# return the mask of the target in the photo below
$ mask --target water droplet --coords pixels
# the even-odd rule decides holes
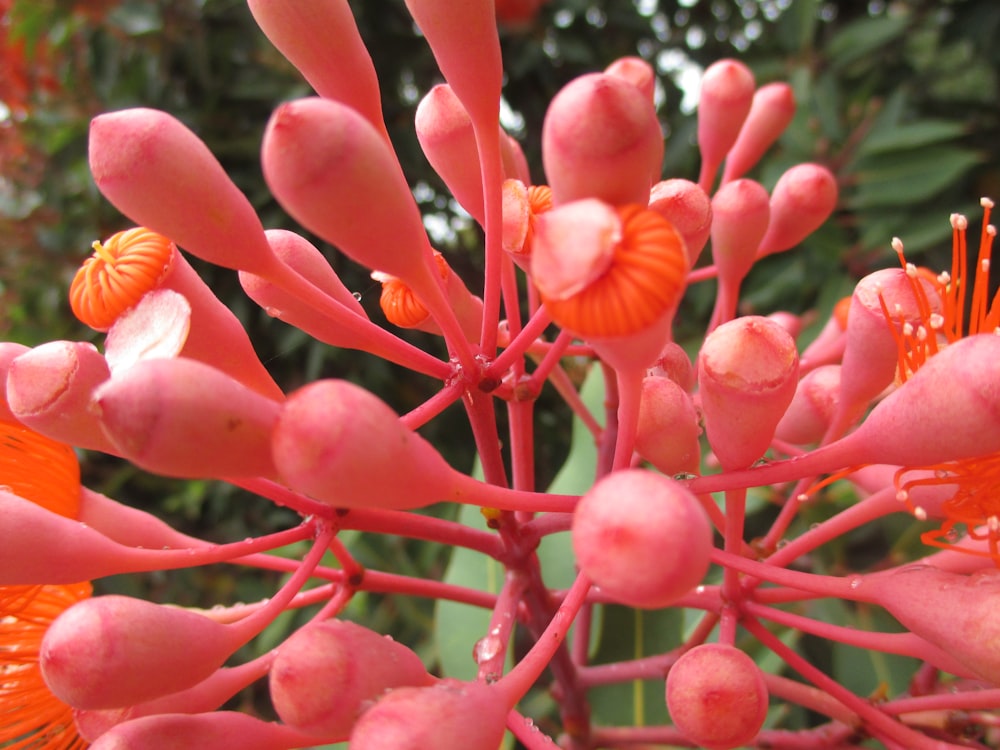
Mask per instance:
[[[251,537],[247,537],[243,540],[245,544],[252,544],[255,538]]]
[[[352,295],[358,302],[362,301],[362,296],[363,296],[361,292],[353,292]]]
[[[861,586],[862,582],[861,578],[856,577],[850,580],[849,586],[852,590],[856,590]]]
[[[705,587],[704,585],[700,585],[695,588],[695,593],[700,595],[705,593]]]
[[[494,635],[487,635],[476,642],[473,648],[473,656],[477,664],[481,664],[489,661],[496,657],[500,652],[503,646],[502,640],[498,637]]]

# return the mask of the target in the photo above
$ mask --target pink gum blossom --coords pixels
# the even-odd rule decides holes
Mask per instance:
[[[707,68],[703,76],[698,111],[698,125],[697,138],[702,160],[698,183],[706,193],[710,193],[719,167],[734,144],[750,111],[754,95],[755,82],[752,72],[743,64],[733,59],[719,60]]]
[[[792,167],[782,174],[772,192],[770,202],[770,221],[767,232],[761,241],[757,254],[758,258],[774,253],[785,251],[797,245],[818,228],[831,216],[838,200],[838,189],[835,176],[826,168],[815,164],[800,164]]]
[[[689,267],[694,268],[699,256],[710,236],[712,225],[712,202],[705,192],[696,184],[684,179],[677,178],[658,182],[651,190],[648,208],[657,212],[672,223],[684,240],[688,255]]]
[[[389,142],[389,137],[385,129],[378,80],[373,63],[361,37],[347,0],[313,0],[289,3],[284,0],[248,0],[249,8],[257,23],[271,42],[298,70],[320,96],[346,104],[363,116]]]
[[[832,423],[825,443],[842,435],[861,414],[871,401],[893,383],[898,363],[898,350],[893,330],[900,320],[916,324],[924,317],[914,291],[913,284],[921,284],[931,305],[930,312],[940,312],[940,299],[929,281],[918,277],[911,279],[903,269],[881,269],[858,281],[852,297],[847,319],[845,348],[842,362],[840,394],[837,413]],[[893,322],[887,321],[880,300],[884,300]]]
[[[158,698],[115,709],[73,710],[74,722],[81,737],[92,743],[118,725],[146,716],[155,716],[165,714],[194,714],[213,711],[219,708],[237,693],[266,674],[272,659],[266,656],[235,667],[219,669],[193,687]]]
[[[455,317],[445,298],[418,208],[391,149],[362,117],[344,105],[314,97],[283,104],[274,112],[265,132],[262,151],[264,176],[276,197],[297,220],[362,265],[400,278],[413,290],[442,327]]]
[[[93,119],[90,127],[89,156],[92,175],[102,194],[123,213],[135,222],[167,237],[183,248],[206,261],[232,269],[247,270],[266,275],[276,267],[277,261],[265,239],[262,226],[251,204],[230,179],[204,143],[175,117],[156,110],[136,108],[101,115]]]
[[[422,150],[435,171],[443,180],[455,199],[484,228],[486,223],[483,197],[483,182],[479,160],[479,153],[473,123],[468,113],[449,85],[441,84],[432,88],[418,105],[415,117],[416,134]],[[498,124],[504,175],[509,178],[527,179],[528,170],[526,161],[517,142],[508,136]]]
[[[553,99],[544,118],[542,137],[543,164],[556,205],[584,198],[599,198],[613,205],[638,204],[647,206],[652,183],[659,178],[663,153],[663,138],[653,105],[633,84],[615,76],[594,73],[582,76],[570,82]]]
[[[406,5],[420,30],[426,38],[443,76],[470,115],[477,129],[498,124],[503,71],[500,46],[493,3],[481,2],[466,2],[456,3],[451,0],[406,0]]]
[[[268,536],[227,545],[208,545],[202,543],[197,547],[163,549],[137,548],[118,543],[81,521],[71,519],[45,509],[35,503],[0,490],[0,513],[5,521],[0,527],[0,585],[66,584],[124,573],[183,568],[229,560],[278,546],[282,543]],[[310,533],[308,529],[297,528],[277,535],[288,543],[299,541]]]
[[[434,680],[417,654],[401,643],[355,623],[344,620],[328,620],[308,624],[283,642],[269,673],[270,693],[277,715],[289,725],[331,742],[346,739],[359,716],[369,704],[390,689],[405,685],[418,686],[431,684]]]
[[[231,711],[218,711],[209,713],[187,714],[162,714],[138,718],[115,727],[91,746],[91,750],[120,750],[124,748],[142,748],[146,750],[172,750],[181,747],[191,750],[207,750],[226,747],[238,747],[242,750],[287,750],[291,748],[309,747],[314,738],[283,725],[262,720],[241,712]]]
[[[111,376],[108,363],[92,344],[85,342],[56,341],[46,343],[27,351],[12,361],[7,372],[7,398],[14,417],[24,425],[51,438],[85,449],[101,451],[117,455],[118,451],[104,433],[96,417],[90,410],[94,391]]]
[[[635,444],[636,452],[666,476],[682,473],[698,473],[700,465],[700,436],[702,431],[699,422],[699,416],[692,402],[691,396],[679,385],[669,378],[650,376],[643,379]]]
[[[708,441],[725,470],[747,468],[765,453],[773,439],[775,428],[793,398],[798,380],[798,358],[794,341],[786,331],[775,323],[763,317],[747,316],[724,324],[707,336],[698,359],[699,385]]]
[[[280,411],[277,403],[252,391],[220,371],[197,361],[180,358],[145,360],[105,383],[93,395],[101,424],[109,438],[123,456],[141,467],[164,475],[193,478],[222,478],[230,476],[251,476],[276,477],[276,471],[270,455],[270,433]]]
[[[840,372],[840,365],[825,365],[807,373],[799,380],[794,397],[776,429],[774,437],[795,445],[805,445],[819,442],[828,430],[836,411],[839,398]]]
[[[968,576],[946,572],[929,565],[913,564],[886,573],[866,576],[855,590],[858,596],[881,605],[907,629],[948,653],[972,672],[995,685],[1000,685],[1000,620],[995,616],[1000,601],[1000,572],[994,568],[985,569]]]
[[[29,351],[29,347],[14,342],[0,342],[0,421],[13,422],[19,421],[10,409],[7,393],[7,378],[12,361],[23,354]]]
[[[651,65],[640,57],[628,56],[614,61],[604,70],[605,74],[620,78],[634,85],[647,97],[651,104],[654,104],[656,81],[656,75]]]
[[[790,123],[794,116],[796,108],[796,101],[791,87],[782,81],[762,86],[754,93],[750,110],[740,130],[736,141],[728,151],[721,182],[724,184],[742,176],[754,166]]]
[[[740,286],[754,264],[760,242],[767,231],[770,218],[770,205],[767,191],[758,183],[748,179],[740,179],[725,185],[713,196],[711,232],[712,254],[718,273],[718,292],[710,330],[730,320],[735,316]]]

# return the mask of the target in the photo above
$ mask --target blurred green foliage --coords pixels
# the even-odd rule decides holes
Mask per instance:
[[[1000,6],[990,0],[845,3],[767,0],[551,0],[527,28],[503,30],[505,125],[522,143],[538,181],[544,181],[538,147],[546,105],[563,84],[579,74],[602,69],[617,57],[636,54],[652,62],[660,75],[659,110],[667,140],[664,176],[697,178],[694,107],[699,71],[720,57],[737,56],[753,69],[760,83],[784,79],[793,85],[800,108],[790,128],[752,175],[770,188],[785,168],[802,161],[822,162],[836,173],[842,193],[837,213],[824,227],[793,252],[770,257],[755,267],[741,297],[743,312],[821,310],[821,320],[861,275],[896,262],[888,242],[899,235],[911,256],[939,268],[950,255],[948,214],[967,211],[975,227],[980,194],[1000,198],[1000,158],[997,140]],[[265,122],[277,102],[311,93],[294,69],[270,46],[240,0],[15,0],[0,31],[23,41],[28,69],[44,61],[60,87],[32,92],[25,111],[0,110],[0,333],[30,345],[49,339],[93,336],[71,318],[64,297],[70,278],[92,242],[128,225],[94,189],[86,164],[87,123],[99,111],[135,106],[159,107],[180,118],[205,140],[269,226],[295,227],[272,199],[260,174],[258,151]],[[476,288],[482,264],[479,232],[452,202],[421,154],[412,129],[416,104],[441,77],[400,0],[351,2],[380,76],[387,126],[438,244],[451,252],[452,265]],[[432,393],[435,385],[367,355],[331,350],[272,320],[246,300],[231,272],[196,264],[212,286],[243,319],[268,367],[288,389],[318,377],[337,376],[362,382],[402,412],[416,406]],[[214,539],[240,539],[294,522],[288,512],[215,483],[170,481],[148,476],[103,456],[87,456],[84,478],[90,486],[163,515],[184,530]],[[226,568],[208,569],[146,579],[144,597],[201,606],[268,596],[275,578],[234,579]],[[434,664],[438,659],[430,632],[434,614],[430,603],[365,595],[350,610],[380,630],[394,632]],[[394,538],[361,536],[351,548],[367,566],[442,577],[450,551]],[[571,421],[547,394],[537,414],[539,483],[549,485],[569,451]],[[474,458],[462,413],[453,409],[424,432],[457,468],[469,469]],[[713,283],[692,288],[680,312],[679,338],[698,339],[714,299]],[[328,257],[349,288],[358,291],[373,318],[378,320],[377,289],[364,271],[331,251]],[[857,654],[840,649],[824,654],[837,676],[853,675],[858,690],[871,690],[881,665],[859,668]],[[600,717],[629,719],[633,710],[628,694],[603,707]],[[278,622],[269,637],[279,639],[294,617]],[[109,587],[134,592],[131,579],[110,582]],[[431,349],[440,344],[416,333],[412,339]],[[830,611],[828,622],[847,622],[846,612]],[[611,644],[602,645],[600,655],[615,657]]]

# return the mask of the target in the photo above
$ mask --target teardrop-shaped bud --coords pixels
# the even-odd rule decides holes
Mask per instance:
[[[758,257],[787,250],[794,247],[822,225],[832,214],[838,200],[838,189],[835,176],[825,167],[815,164],[798,164],[785,171],[776,184],[770,197],[770,221],[766,233],[759,246]]]
[[[790,123],[795,114],[796,103],[793,91],[789,84],[782,82],[765,84],[754,93],[750,110],[735,142],[727,154],[722,180],[722,184],[741,177],[754,166]]]
[[[659,179],[663,150],[663,139],[653,105],[641,91],[629,82],[608,74],[587,74],[570,82],[552,99],[545,117],[542,135],[542,150],[545,173],[556,205],[587,198],[597,198],[616,206],[631,204],[647,205],[652,183]]]
[[[238,747],[242,750],[289,750],[300,747],[307,747],[311,738],[291,728],[272,722],[267,722],[247,714],[231,711],[192,714],[163,714],[143,717],[120,724],[103,735],[91,746],[91,750],[176,750],[181,747],[190,750],[216,750],[223,747]]]
[[[715,62],[706,69],[702,79],[698,111],[698,143],[702,161],[698,183],[706,193],[710,193],[718,169],[726,155],[734,144],[751,109],[755,88],[755,81],[752,73],[746,65],[734,59],[726,59]]]
[[[674,381],[665,377],[646,377],[643,381],[635,448],[639,455],[665,474],[698,473],[700,465],[700,441],[701,429],[698,415],[688,393]]]
[[[673,224],[683,239],[687,250],[689,266],[693,268],[709,238],[712,226],[712,202],[704,191],[695,183],[682,179],[671,179],[656,183],[651,190],[648,208],[657,212]]]
[[[269,674],[270,694],[276,710],[283,721],[301,730],[333,741],[346,738],[360,715],[368,705],[389,689],[405,685],[417,686],[430,684],[432,680],[418,656],[402,644],[349,621],[328,620],[303,627],[281,644]]]
[[[110,595],[85,600],[71,607],[52,623],[43,641],[39,660],[47,683],[55,695],[70,705],[82,709],[107,709],[130,705],[190,687],[212,674],[242,642],[237,631],[194,612],[122,596]]]
[[[773,439],[775,428],[793,398],[798,380],[798,357],[794,339],[776,323],[760,316],[749,316],[736,319],[718,327],[705,340],[698,361],[699,383],[708,441],[724,469],[738,469],[748,467],[765,453]]]

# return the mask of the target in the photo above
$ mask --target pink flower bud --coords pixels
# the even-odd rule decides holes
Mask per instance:
[[[346,104],[358,112],[388,140],[383,118],[378,79],[370,56],[360,35],[347,0],[317,0],[301,3],[288,3],[281,0],[249,0],[248,4],[256,22],[275,46],[299,71],[320,96]]]
[[[654,184],[650,194],[649,209],[657,212],[673,224],[684,240],[688,256],[689,266],[693,268],[710,235],[712,224],[712,203],[704,191],[695,183],[682,179],[671,179]]]
[[[421,215],[391,149],[366,120],[344,104],[311,97],[283,104],[273,114],[264,135],[262,159],[265,178],[276,198],[301,223],[364,266],[401,278],[427,303],[430,296],[441,294],[435,275],[431,249],[423,228]]]
[[[866,576],[855,593],[869,601],[874,601],[886,609],[907,629],[945,651],[975,674],[994,684],[1000,685],[1000,623],[995,614],[1000,601],[1000,571],[990,568],[967,576],[942,571],[933,566],[916,564],[885,573]]]
[[[270,434],[279,410],[277,403],[256,393],[218,370],[196,361],[181,358],[145,360],[107,382],[95,392],[94,398],[102,427],[119,452],[141,467],[166,475],[187,477],[276,476],[270,455]]]
[[[646,377],[643,381],[635,448],[643,458],[665,474],[698,473],[700,466],[700,448],[699,439],[701,432],[698,415],[688,393],[677,383],[665,377]]]
[[[493,127],[499,121],[499,107],[503,74],[500,48],[493,3],[477,2],[454,3],[450,0],[406,0],[406,5],[429,44],[442,74],[472,118],[477,128]]]
[[[784,172],[773,189],[770,201],[770,223],[758,250],[758,257],[787,250],[797,245],[826,221],[832,213],[837,203],[838,189],[835,176],[826,168],[815,164],[799,164]]]
[[[29,351],[29,347],[13,342],[0,342],[0,421],[14,422],[18,421],[10,410],[7,394],[7,379],[11,363],[16,358]]]
[[[301,730],[334,741],[346,739],[356,721],[370,703],[390,689],[405,685],[418,686],[430,684],[433,680],[416,654],[402,644],[349,621],[329,620],[304,626],[281,645],[269,675],[270,692],[276,711],[284,722]]]
[[[324,380],[315,382],[291,394],[282,409],[273,433],[273,456],[280,475],[290,487],[336,507],[382,507],[404,509],[420,507],[448,498],[452,471],[433,447],[417,434],[405,428],[388,405],[367,391],[344,381]]]
[[[795,114],[796,104],[792,87],[782,81],[762,86],[754,93],[750,110],[735,142],[726,155],[726,161],[722,179],[723,184],[741,177],[754,166],[790,123]]]
[[[708,519],[697,498],[678,482],[653,472],[635,469],[614,472],[599,481],[581,499],[574,513],[572,528],[572,542],[578,565],[594,584],[616,601],[641,608],[659,608],[671,605],[700,583],[708,571],[712,546],[712,531]]]
[[[702,162],[698,183],[706,193],[710,192],[718,169],[727,153],[736,141],[745,120],[750,111],[754,95],[755,83],[753,75],[745,65],[735,60],[727,59],[718,61],[707,68],[703,76],[698,111],[698,141]]]
[[[512,136],[504,132],[501,137],[500,144],[504,177],[512,179],[516,179],[526,184],[531,183],[531,174],[527,159],[518,141]]]
[[[847,318],[846,341],[842,365],[838,414],[831,427],[830,437],[839,436],[861,415],[872,399],[893,383],[899,357],[893,326],[919,323],[922,317],[921,303],[914,291],[915,284],[923,287],[932,312],[940,311],[940,300],[929,282],[917,276],[911,276],[899,268],[879,270],[859,280],[852,297]],[[893,318],[893,322],[886,320],[883,302]]]
[[[455,199],[481,226],[485,225],[482,178],[475,135],[471,119],[452,89],[445,83],[432,88],[419,103],[415,116],[416,134],[422,150],[433,168],[443,180]]]
[[[40,661],[46,682],[56,696],[73,707],[84,709],[108,709],[130,705],[188,688],[211,675],[244,642],[240,630],[220,624],[200,614],[176,607],[158,605],[142,600],[113,595],[88,599],[69,608],[52,623],[42,642]]]
[[[604,71],[604,73],[621,79],[633,84],[647,97],[650,103],[654,103],[656,79],[655,72],[650,64],[641,58],[633,56],[619,58],[611,63]]]
[[[736,319],[719,327],[706,338],[698,360],[699,384],[708,441],[725,470],[747,468],[765,453],[773,438],[776,426],[793,398],[798,380],[798,357],[794,341],[786,331],[773,322],[763,317],[751,316]]]
[[[799,381],[795,394],[787,410],[776,428],[775,438],[797,445],[805,445],[819,442],[827,432],[837,409],[840,381],[840,365],[825,365],[809,372]]]
[[[584,198],[598,198],[613,205],[638,204],[645,206],[648,202],[650,187],[659,177],[663,152],[663,139],[655,112],[650,101],[633,85],[617,77],[604,74],[588,74],[571,81],[552,99],[545,117],[542,135],[543,164],[556,205]]]
[[[208,148],[193,132],[169,114],[151,109],[135,108],[101,115],[93,119],[90,127],[89,154],[91,172],[98,187],[107,199],[134,222],[166,236],[189,252],[205,260],[228,268],[248,270],[266,275],[277,263],[265,239],[262,226],[250,203],[229,178]]]
[[[77,520],[113,541],[126,546],[150,549],[185,548],[208,546],[204,541],[178,532],[158,518],[146,512],[118,502],[85,487],[81,487]]]
[[[110,377],[110,370],[105,359],[91,343],[58,341],[44,344],[28,351],[11,362],[7,377],[7,396],[11,410],[17,420],[31,428],[56,440],[83,448],[116,454],[117,450],[104,434],[90,407],[95,389]]]
[[[350,736],[349,750],[453,750],[458,747],[468,750],[495,750],[500,744],[504,734],[507,714],[512,706],[505,701],[498,687],[479,682],[467,683],[449,679],[427,687],[403,687],[392,690],[361,716]]]
[[[242,750],[285,750],[298,747],[307,747],[312,738],[289,727],[259,719],[244,713],[231,711],[193,714],[165,714],[142,717],[119,725],[102,736],[91,746],[91,750],[130,750],[137,747],[146,750],[172,750],[181,747],[191,750],[216,750],[223,747],[238,747]]]
[[[757,182],[746,179],[740,179],[722,186],[712,199],[712,221],[711,226],[712,254],[718,273],[718,293],[711,327],[727,322],[735,316],[740,286],[755,262],[759,245],[767,230],[770,217],[769,199],[766,190]]]
[[[270,660],[265,657],[235,667],[218,669],[205,679],[190,688],[122,708],[85,710],[81,709],[73,710],[74,722],[81,737],[92,743],[118,725],[147,716],[156,716],[164,714],[197,714],[216,710],[237,693],[267,673]],[[138,725],[134,725],[123,731],[123,735],[134,737]],[[204,740],[208,735],[202,735],[199,739]],[[118,738],[121,742],[121,735],[111,735]]]

